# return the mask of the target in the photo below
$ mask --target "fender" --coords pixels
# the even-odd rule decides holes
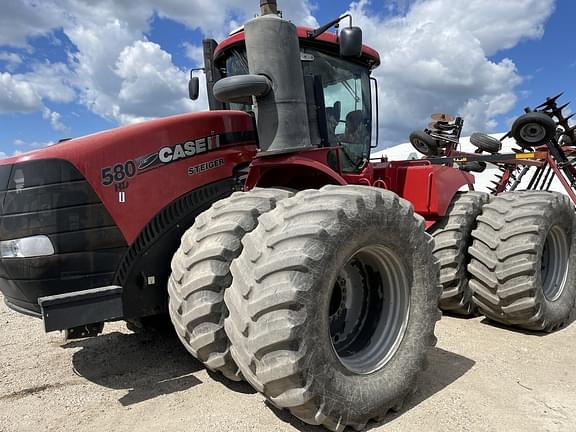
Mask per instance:
[[[331,159],[335,157],[334,149],[328,148],[312,148],[296,153],[269,155],[263,154],[256,158],[251,165],[245,188],[247,191],[256,187],[284,187],[299,190],[322,187],[329,184],[338,185],[344,185],[349,184],[339,173],[329,166]]]
[[[429,228],[436,220],[444,216],[454,197],[459,190],[466,187],[470,190],[474,189],[475,176],[455,168],[441,165],[433,165],[423,159],[422,161],[397,161],[375,164],[375,177],[384,181],[388,189],[412,203],[415,211],[426,219]]]

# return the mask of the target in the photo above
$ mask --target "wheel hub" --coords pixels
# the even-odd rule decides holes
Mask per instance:
[[[546,128],[543,126],[536,123],[530,123],[525,126],[521,129],[520,134],[523,140],[527,142],[534,143],[538,143],[542,142],[545,138],[547,134]]]
[[[410,285],[405,266],[399,257],[390,250],[382,246],[369,246],[357,252],[342,269],[336,280],[332,293],[329,312],[330,320],[330,336],[334,350],[342,365],[352,372],[359,374],[370,374],[384,367],[396,352],[403,338],[409,318],[410,296]]]
[[[348,264],[341,272],[338,277],[331,299],[330,322],[330,327],[333,343],[339,346],[344,346],[351,341],[348,340],[353,333],[355,328],[362,324],[365,317],[362,313],[366,305],[362,302],[366,297],[364,293],[357,295],[354,290],[364,290],[365,286],[361,272],[354,264]]]
[[[425,154],[429,152],[429,148],[427,144],[420,140],[415,140],[414,145],[415,143],[415,145],[419,151]]]

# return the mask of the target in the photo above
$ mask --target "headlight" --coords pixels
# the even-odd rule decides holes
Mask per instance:
[[[0,256],[3,258],[26,258],[52,255],[55,253],[53,245],[50,239],[46,236],[40,235],[42,236],[37,236],[10,240],[0,241]]]

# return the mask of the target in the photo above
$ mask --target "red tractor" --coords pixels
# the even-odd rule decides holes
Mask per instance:
[[[260,0],[262,14],[220,44],[205,40],[205,69],[211,111],[168,118],[61,143],[46,149],[2,161],[0,172],[3,199],[1,225],[1,288],[9,307],[44,319],[46,331],[67,330],[70,338],[99,334],[105,321],[122,320],[141,325],[167,310],[183,346],[206,366],[234,380],[245,379],[279,408],[286,408],[303,421],[336,430],[363,429],[369,420],[382,418],[389,410],[399,410],[412,392],[429,350],[435,343],[434,331],[441,292],[445,308],[472,313],[468,249],[476,220],[489,200],[488,194],[457,192],[464,187],[473,190],[474,176],[449,161],[370,161],[370,150],[377,145],[377,106],[372,106],[374,82],[370,72],[380,64],[379,54],[362,44],[362,31],[355,27],[342,28],[339,35],[326,32],[347,17],[339,18],[316,30],[299,28],[280,17],[275,0]],[[500,204],[478,218],[499,233],[494,239],[481,232],[474,238],[487,244],[509,241],[493,255],[475,244],[472,255],[487,266],[480,279],[497,285],[491,300],[508,302],[498,317],[522,327],[549,331],[565,321],[574,304],[574,267],[567,257],[574,253],[575,218],[572,206],[558,194],[510,195],[506,213],[494,218]],[[544,256],[562,262],[549,273],[541,264]],[[546,295],[546,277],[556,285],[553,298]],[[198,96],[198,80],[191,79],[191,96]],[[540,239],[556,239],[543,242],[555,252],[545,254]],[[527,304],[539,311],[524,318]],[[517,278],[513,287],[506,286],[510,274]],[[529,230],[517,222],[529,220]]]

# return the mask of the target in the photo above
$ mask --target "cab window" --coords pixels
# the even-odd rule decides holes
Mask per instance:
[[[229,54],[226,60],[226,76],[231,77],[229,76],[245,75],[249,73],[248,63],[245,49],[243,48],[241,49],[232,49]],[[253,110],[253,106],[250,104],[245,104],[229,103],[229,109],[234,110],[238,110],[248,112]]]
[[[321,77],[324,95],[329,144],[342,147],[342,160],[344,171],[349,172],[357,172],[364,166],[369,157],[370,151],[371,129],[371,105],[369,72],[367,68],[321,52],[312,50],[306,50],[313,60],[304,63],[305,74]]]

